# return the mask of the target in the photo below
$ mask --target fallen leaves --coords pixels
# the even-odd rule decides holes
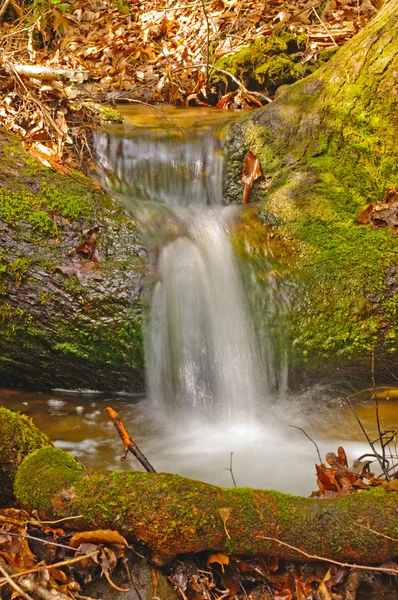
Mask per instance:
[[[372,462],[373,455],[367,455],[367,460],[357,460],[349,467],[345,451],[342,447],[338,447],[337,454],[331,452],[326,455],[326,464],[316,465],[317,480],[318,490],[310,495],[322,498],[339,497],[343,497],[362,489],[368,489],[382,486],[388,491],[398,491],[398,479],[394,478],[390,481],[387,481],[384,476],[377,476],[369,470]],[[386,430],[383,435],[388,437],[390,441],[395,439],[397,432],[392,430]]]
[[[85,531],[73,535],[69,542],[65,538],[65,531],[60,528],[54,529],[37,520],[24,511],[10,508],[0,510],[0,563],[1,569],[0,584],[8,583],[15,590],[29,592],[40,598],[71,599],[76,597],[72,594],[81,592],[81,586],[78,580],[84,575],[91,577],[91,572],[99,567],[111,587],[121,592],[127,592],[128,589],[117,587],[110,578],[119,558],[124,558],[127,542],[118,532],[110,530]],[[14,595],[15,599],[21,595]],[[66,572],[62,569],[66,567]]]
[[[312,0],[299,0],[293,3],[288,0],[206,0],[204,11],[201,0],[177,3],[173,0],[161,0],[154,5],[152,0],[87,0],[83,8],[80,1],[44,0],[34,8],[34,14],[22,4],[10,0],[3,3],[0,13],[2,29],[0,71],[0,123],[28,143],[26,148],[46,165],[58,170],[72,166],[66,160],[70,148],[77,148],[83,158],[88,152],[85,124],[92,125],[95,118],[85,107],[85,102],[90,100],[115,102],[119,99],[187,105],[252,108],[262,104],[260,96],[241,89],[230,92],[226,89],[209,90],[205,77],[209,44],[214,58],[237,52],[244,46],[262,36],[268,36],[282,26],[294,34],[308,35],[308,56],[313,56],[320,50],[343,43],[363,27],[376,10],[370,0],[330,0],[321,6]]]

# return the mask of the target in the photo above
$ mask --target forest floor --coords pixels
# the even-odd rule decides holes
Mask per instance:
[[[116,118],[112,111],[99,113],[98,103],[134,102],[139,103],[168,103],[180,106],[192,104],[222,108],[255,107],[272,100],[272,93],[260,94],[261,77],[246,86],[229,67],[213,69],[213,63],[224,65],[224,58],[240,51],[247,46],[283,32],[300,39],[300,66],[313,63],[322,51],[338,47],[358,32],[383,4],[382,0],[192,0],[176,2],[171,0],[93,0],[68,2],[64,0],[36,0],[29,4],[11,0],[3,0],[0,4],[0,125],[20,138],[26,149],[46,165],[67,172],[76,164],[76,154],[83,158],[89,157],[87,128],[100,120]],[[289,83],[307,71],[304,67],[290,74]],[[244,57],[248,70],[255,57]],[[238,87],[241,93],[238,100],[234,93]]]

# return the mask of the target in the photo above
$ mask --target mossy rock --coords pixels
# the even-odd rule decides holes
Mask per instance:
[[[229,72],[237,77],[250,89],[255,90],[262,89],[273,95],[280,86],[290,84],[308,75],[325,63],[334,54],[335,49],[329,49],[313,55],[309,60],[303,60],[306,54],[308,38],[305,34],[283,30],[266,37],[262,36],[236,53],[224,56],[215,60],[214,65]],[[220,79],[219,73],[215,73],[213,77]]]
[[[36,449],[52,445],[50,441],[45,434],[38,430],[27,416],[13,412],[0,406],[0,505],[5,506],[9,504],[13,499],[13,485],[15,474],[23,459]]]
[[[359,223],[356,215],[370,203],[380,201],[386,189],[398,185],[397,121],[395,117],[395,77],[398,67],[398,55],[394,46],[396,18],[385,16],[397,9],[389,6],[368,27],[339,50],[329,63],[305,79],[292,85],[271,104],[245,117],[232,130],[228,144],[229,152],[226,194],[232,202],[240,202],[242,195],[241,172],[247,150],[252,151],[259,160],[264,178],[254,186],[251,199],[259,203],[265,238],[271,227],[273,238],[273,268],[290,281],[290,362],[297,372],[318,375],[335,369],[343,378],[351,368],[370,378],[373,353],[379,384],[397,375],[398,329],[398,239],[387,229],[376,229]],[[254,251],[245,253],[249,260],[258,259]],[[250,248],[250,244],[240,241],[240,248]],[[257,225],[254,235],[259,236]]]
[[[139,391],[143,390],[143,356],[141,326],[142,278],[140,268],[145,252],[134,223],[113,200],[94,186],[91,180],[76,172],[69,177],[58,174],[44,167],[23,150],[19,142],[3,134],[0,138],[0,158],[2,166],[0,177],[0,379],[4,385],[40,388],[79,388]],[[96,241],[100,259],[98,265],[85,265],[88,261],[74,252],[84,238],[82,232],[95,226],[99,227]],[[56,267],[77,267],[70,277]]]

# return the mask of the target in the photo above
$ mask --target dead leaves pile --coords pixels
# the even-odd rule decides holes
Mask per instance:
[[[93,124],[95,118],[86,101],[114,101],[123,100],[183,104],[193,99],[201,105],[200,94],[207,84],[204,75],[210,46],[213,59],[235,52],[260,36],[267,36],[281,27],[308,34],[307,56],[312,56],[324,48],[340,45],[355,34],[378,9],[383,0],[329,0],[320,7],[319,0],[300,0],[294,3],[287,0],[190,0],[177,3],[173,0],[88,0],[82,5],[81,1],[44,0],[39,4],[21,4],[14,0],[5,0],[0,9],[2,36],[0,43],[0,124],[23,139],[25,147],[47,166],[67,172],[75,165],[68,155],[68,149],[78,150],[81,165],[90,155],[86,127]],[[233,94],[239,106],[254,107],[262,103],[255,97],[249,97],[243,88]],[[231,94],[216,98],[213,104],[226,109],[231,103]],[[47,69],[48,76],[29,74],[21,66]],[[57,68],[68,72],[67,76],[53,75]]]
[[[324,498],[337,497],[342,497],[359,490],[382,486],[389,491],[398,491],[398,471],[392,476],[391,481],[387,481],[384,476],[378,476],[370,470],[370,466],[375,460],[374,455],[367,455],[358,459],[349,467],[346,454],[343,447],[338,447],[337,455],[332,452],[326,455],[326,464],[316,465],[318,491],[313,492],[312,496]],[[392,434],[390,442],[396,438],[398,432],[389,432]]]
[[[99,568],[111,587],[119,591],[129,591],[114,585],[111,576],[119,558],[124,559],[127,542],[119,533],[109,530],[102,530],[78,533],[68,537],[60,527],[55,528],[32,517],[26,511],[10,508],[0,510],[0,597],[5,599],[4,590],[10,590],[14,600],[33,596],[45,600],[50,597],[54,600],[74,600],[80,596],[83,583],[91,579],[93,572]]]
[[[183,600],[344,600],[355,600],[357,588],[364,582],[374,593],[382,595],[388,589],[388,585],[378,574],[342,567],[326,565],[319,562],[299,565],[274,558],[257,557],[243,560],[223,553],[214,553],[202,558],[197,557],[193,560],[186,559],[174,563],[169,579]]]

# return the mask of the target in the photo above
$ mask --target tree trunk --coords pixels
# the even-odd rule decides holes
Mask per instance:
[[[77,173],[74,178],[48,170],[23,150],[19,142],[1,133],[0,138],[0,297],[0,380],[2,386],[21,386],[43,389],[54,388],[143,391],[143,355],[141,329],[142,274],[138,268],[145,256],[134,222],[105,194],[93,188],[92,182]],[[84,240],[83,231],[98,226],[96,245],[100,262],[95,263],[74,251]],[[67,268],[64,272],[56,267]]]
[[[228,552],[236,554],[265,554],[303,561],[303,555],[264,537],[276,538],[309,553],[337,560],[372,565],[389,559],[397,555],[397,543],[391,539],[371,533],[360,526],[362,524],[387,536],[396,536],[398,525],[398,494],[380,489],[356,493],[340,499],[325,500],[297,497],[277,492],[247,488],[222,489],[212,485],[165,473],[116,472],[85,470],[81,463],[63,451],[47,445],[45,437],[37,439],[38,432],[33,426],[30,434],[26,426],[26,420],[5,409],[0,409],[0,432],[13,430],[14,454],[10,456],[9,445],[0,438],[0,461],[5,471],[10,464],[9,475],[11,481],[15,473],[14,489],[17,501],[24,508],[37,510],[44,520],[81,515],[77,520],[64,522],[78,531],[92,528],[116,529],[132,542],[142,544],[151,551],[153,560],[159,564],[164,564],[179,554],[208,550]],[[26,454],[28,440],[30,453],[37,446],[37,451],[27,455],[20,466],[15,464],[15,451]],[[25,420],[19,429],[18,419]]]
[[[243,189],[240,179],[245,155],[249,149],[259,159],[266,185],[255,183],[252,199],[260,201],[264,223],[264,243],[280,264],[271,267],[293,283],[289,288],[292,349],[291,361],[297,372],[304,370],[322,372],[339,367],[338,376],[342,377],[348,364],[355,370],[360,365],[370,378],[371,353],[375,353],[376,379],[381,384],[389,368],[397,376],[397,343],[398,335],[397,302],[398,280],[396,235],[386,228],[372,229],[370,224],[360,225],[356,215],[370,203],[380,201],[386,189],[398,185],[398,118],[397,114],[398,86],[398,0],[390,0],[373,20],[355,37],[344,45],[324,67],[286,89],[273,103],[252,113],[232,129],[229,143],[228,182],[227,194],[231,200],[241,201]],[[253,232],[253,253],[258,257],[259,227],[247,228],[249,241],[240,239],[239,227],[236,237],[237,246],[244,255],[250,245],[250,231]]]

